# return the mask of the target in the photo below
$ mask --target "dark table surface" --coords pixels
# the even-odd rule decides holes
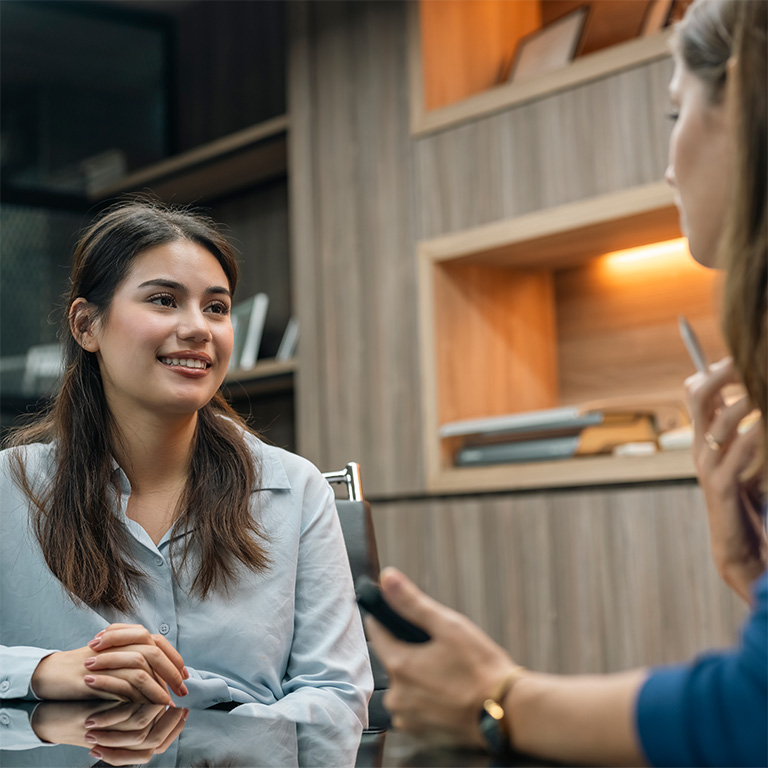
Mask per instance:
[[[210,710],[184,710],[185,721],[177,713],[160,707],[137,708],[133,705],[108,705],[92,702],[41,702],[0,701],[0,765],[4,768],[79,768],[109,765],[145,765],[172,768],[253,768],[259,766],[331,766],[335,768],[376,766],[387,767],[425,766],[436,767],[523,765],[546,765],[524,757],[498,761],[481,751],[460,749],[396,731],[353,733],[329,726],[308,725],[281,719],[271,720]],[[96,710],[104,710],[106,706],[117,722],[107,737],[115,749],[100,760],[90,754],[85,723]],[[40,743],[33,727],[43,721],[52,729],[45,732],[59,743]],[[169,729],[172,722],[178,726],[175,732]],[[164,735],[165,743],[157,745]]]

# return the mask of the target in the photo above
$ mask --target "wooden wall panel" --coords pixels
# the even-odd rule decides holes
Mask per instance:
[[[473,499],[431,499],[373,504],[374,519],[381,563],[399,566],[434,597],[469,615],[521,663],[537,670],[565,673],[597,673],[684,660],[705,649],[727,645],[735,639],[746,610],[741,601],[722,584],[710,559],[705,511],[699,488],[690,483],[614,489],[595,489],[480,497]]]
[[[669,129],[667,88],[673,65],[669,59],[662,59],[430,136],[415,141],[417,198],[420,203],[419,238],[429,238],[474,226],[662,179],[666,164]]]
[[[417,314],[413,224],[412,145],[408,130],[404,4],[387,2],[328,2],[288,5],[292,16],[291,91],[291,183],[295,304],[301,328],[298,392],[299,450],[323,468],[338,468],[353,459],[363,463],[368,492],[416,491],[423,486],[423,465],[418,430],[421,422],[418,379]]]

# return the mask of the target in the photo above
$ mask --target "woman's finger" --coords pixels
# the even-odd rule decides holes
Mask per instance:
[[[173,727],[167,735],[163,742],[155,749],[155,753],[163,754],[179,736],[185,725],[189,710],[179,708],[171,711],[183,713],[181,719],[173,725]]]
[[[85,724],[88,729],[101,730],[141,730],[149,726],[165,709],[165,705],[147,704],[136,702],[128,702],[108,712],[89,717]]]
[[[736,436],[739,423],[754,409],[748,398],[744,397],[735,402],[722,408],[713,417],[708,430],[714,441],[725,449]]]
[[[138,765],[148,763],[152,758],[154,751],[150,749],[139,750],[121,749],[114,749],[106,747],[98,746],[91,749],[90,756],[103,761],[112,766],[119,766]]]
[[[133,731],[92,729],[86,735],[86,740],[98,748],[127,749],[143,751],[149,749],[154,753],[166,750],[171,743],[176,739],[183,728],[189,710],[172,708],[166,710],[162,709],[144,728]]]
[[[110,693],[119,697],[123,700],[128,701],[166,705],[172,704],[172,700],[165,686],[160,684],[152,675],[143,670],[116,670],[108,674],[89,674],[84,677],[84,681],[89,688],[95,692]]]
[[[189,710],[182,708],[169,708],[157,719],[147,740],[148,743],[152,745],[156,753],[163,752],[169,747],[182,731],[186,722]]]
[[[141,645],[139,646],[126,646],[111,650],[102,651],[96,655],[85,660],[84,665],[92,672],[103,670],[130,669],[142,669],[167,684],[176,693],[182,697],[189,692],[184,684],[182,675],[178,668],[173,665],[165,653],[158,646]]]
[[[690,414],[694,424],[709,424],[716,410],[722,406],[722,396],[720,392],[726,385],[740,382],[731,358],[726,358],[710,366],[708,372],[699,372],[687,378],[684,385]]]

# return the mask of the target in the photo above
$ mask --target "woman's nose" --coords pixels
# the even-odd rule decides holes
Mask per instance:
[[[198,342],[209,341],[211,338],[211,332],[207,321],[203,312],[196,309],[190,309],[182,314],[177,331],[179,338],[186,339],[191,339]]]

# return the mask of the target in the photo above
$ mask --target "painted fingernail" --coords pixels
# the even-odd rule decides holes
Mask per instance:
[[[188,669],[185,666],[183,669],[183,675],[184,679],[188,679],[190,676]]]
[[[94,744],[98,743],[96,737],[92,734],[89,733],[84,736],[86,742]]]
[[[84,660],[84,665],[89,668],[94,665],[96,661],[96,657],[91,657]]]
[[[92,684],[94,683],[96,679],[95,677],[90,675],[86,675],[83,680],[88,684]]]
[[[102,759],[102,757],[103,757],[101,752],[95,749],[91,749],[93,750],[90,750],[89,755],[98,759]]]
[[[100,631],[93,637],[95,637],[97,638],[102,636],[106,631],[106,629],[104,629]]]
[[[101,638],[97,637],[92,640],[88,643],[88,646],[92,648],[97,648],[100,646],[101,642]]]
[[[84,724],[86,728],[91,728],[95,726],[96,725],[96,721],[92,719],[87,719]]]
[[[186,686],[183,684],[182,684],[179,689],[182,696],[183,695],[184,696],[188,694],[188,690]]]

